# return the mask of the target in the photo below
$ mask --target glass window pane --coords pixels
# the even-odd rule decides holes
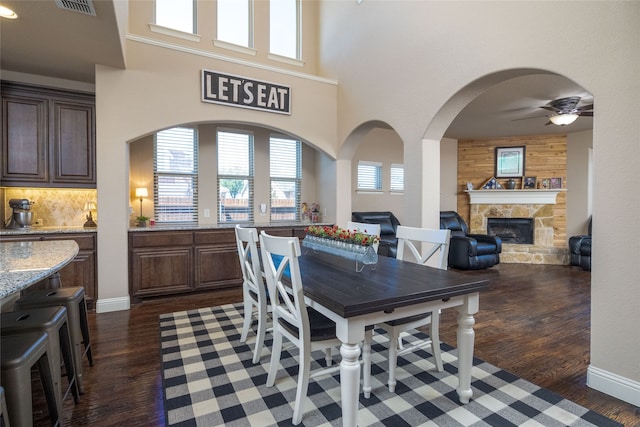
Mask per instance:
[[[219,222],[253,222],[253,135],[249,133],[218,131],[217,136],[218,166],[218,178]]]
[[[155,135],[154,152],[154,205],[155,219],[158,223],[165,222],[197,222],[197,164],[197,135],[196,130],[192,128],[177,127],[159,132]]]
[[[217,39],[223,41],[247,47],[253,47],[250,43],[250,33],[251,29],[250,0],[217,0]]]
[[[196,33],[195,22],[195,13],[194,0],[155,0],[155,24],[189,33]]]
[[[300,141],[272,136],[270,139],[270,166],[271,188],[270,208],[271,215],[270,220],[275,221],[281,220],[294,221],[299,218],[301,174],[301,145]]]
[[[392,164],[390,170],[390,191],[404,191],[404,169],[403,165],[399,164]]]
[[[359,161],[358,166],[357,181],[358,179],[358,189],[367,190],[382,190],[382,163],[373,162]]]
[[[299,20],[298,5],[300,4],[298,0],[270,0],[270,52],[287,57],[299,59],[299,53],[298,44],[299,38]]]

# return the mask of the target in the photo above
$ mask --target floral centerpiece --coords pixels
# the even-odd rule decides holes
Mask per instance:
[[[361,246],[371,246],[379,241],[378,236],[367,234],[361,231],[344,229],[335,225],[333,226],[310,226],[306,227],[305,231],[308,236],[318,237]]]
[[[309,226],[305,228],[306,236],[302,243],[302,246],[315,252],[323,252],[349,259],[356,260],[356,271],[361,272],[365,265],[371,265],[375,270],[375,265],[378,260],[378,255],[373,245],[379,241],[378,236],[355,230],[343,229],[335,225],[333,226]]]

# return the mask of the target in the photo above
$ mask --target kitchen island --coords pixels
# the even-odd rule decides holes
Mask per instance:
[[[74,240],[59,240],[57,241],[28,241],[0,242],[0,299],[5,299],[48,277],[57,272],[71,262],[79,252],[79,246]]]

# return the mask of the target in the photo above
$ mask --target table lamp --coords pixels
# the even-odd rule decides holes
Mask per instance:
[[[135,196],[140,199],[140,217],[144,216],[143,215],[142,210],[142,206],[143,198],[148,197],[148,192],[146,187],[140,187],[135,189]]]
[[[88,220],[84,223],[83,227],[87,228],[92,227],[97,227],[97,223],[93,220],[92,211],[93,211],[97,209],[96,203],[92,201],[90,202],[85,203],[84,207],[84,211],[88,211],[88,215],[86,216],[86,220]]]

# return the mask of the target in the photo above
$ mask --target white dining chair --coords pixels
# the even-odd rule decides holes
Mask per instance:
[[[253,363],[259,363],[269,321],[269,311],[270,307],[262,273],[257,245],[258,239],[257,228],[248,228],[242,227],[238,224],[235,229],[237,248],[243,279],[243,292],[244,318],[240,341],[245,343],[255,315],[257,319],[256,341],[254,348]]]
[[[395,372],[397,364],[397,357],[424,347],[430,346],[435,362],[436,368],[440,373],[443,369],[441,355],[439,335],[439,326],[440,312],[436,312],[412,316],[405,318],[379,324],[377,326],[385,330],[389,335],[389,353],[388,357],[389,367],[388,387],[390,392],[394,392],[396,384]],[[396,234],[398,240],[397,259],[404,260],[405,251],[412,255],[407,257],[414,262],[425,264],[433,257],[437,262],[435,267],[446,271],[450,239],[450,230],[431,229],[402,226],[398,226]],[[425,340],[416,342],[409,346],[404,346],[402,340],[402,334],[409,330],[420,327],[429,325],[429,338]]]
[[[284,337],[299,349],[299,366],[296,397],[292,422],[295,426],[302,421],[304,400],[307,395],[309,379],[322,375],[332,374],[339,371],[339,365],[330,365],[330,358],[326,367],[311,372],[311,352],[318,350],[325,350],[342,345],[336,336],[336,323],[309,307],[305,303],[298,259],[301,253],[298,237],[281,237],[271,236],[262,231],[260,235],[260,244],[265,275],[272,303],[273,331],[273,340],[271,357],[266,385],[270,387],[274,385],[279,365]],[[283,277],[287,283],[283,283]]]
[[[352,231],[356,231],[371,235],[374,235],[380,238],[381,228],[380,224],[372,224],[349,221],[347,223],[347,229]],[[374,242],[373,247],[377,254],[378,251],[379,241],[375,243]]]

